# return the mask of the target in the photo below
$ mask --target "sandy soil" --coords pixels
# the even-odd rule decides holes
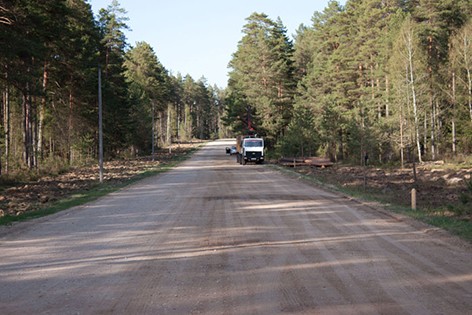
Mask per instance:
[[[472,251],[469,245],[428,227],[395,217],[332,193],[326,192],[263,165],[238,165],[232,157],[224,155],[224,147],[233,142],[217,141],[206,146],[189,160],[170,172],[144,180],[92,203],[37,220],[0,228],[0,309],[2,314],[278,314],[467,314],[472,308]]]
[[[97,186],[99,181],[99,174],[98,165],[94,164],[70,169],[55,175],[42,176],[35,180],[29,180],[24,182],[11,184],[4,183],[4,187],[0,187],[0,217],[7,215],[19,215],[24,213],[37,211],[38,209],[50,207],[51,203],[71,197],[73,195],[81,193]],[[182,155],[188,153],[191,149],[199,146],[200,142],[194,142],[192,143],[174,144],[170,153],[168,149],[162,149],[157,151],[155,160],[153,162],[150,156],[141,158],[106,161],[104,164],[104,182],[114,184],[118,184],[126,181],[140,173],[151,170],[159,166],[164,166],[174,159],[176,155]]]
[[[472,169],[467,168],[457,169],[452,169],[440,164],[426,163],[417,166],[417,181],[415,185],[412,165],[408,165],[408,168],[378,168],[374,166],[363,167],[357,166],[336,165],[327,168],[309,167],[301,167],[291,168],[296,172],[310,176],[329,184],[356,189],[367,193],[373,196],[379,196],[384,200],[393,204],[406,206],[410,206],[410,192],[413,187],[417,188],[418,207],[424,210],[446,210],[451,206],[460,204],[460,198],[462,194],[471,195],[466,184],[472,180]],[[472,221],[472,210],[470,213],[466,213],[463,219]]]

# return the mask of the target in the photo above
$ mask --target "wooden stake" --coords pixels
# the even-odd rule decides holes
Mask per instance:
[[[414,187],[411,191],[411,208],[414,210],[416,210],[417,207],[416,202],[416,190]]]

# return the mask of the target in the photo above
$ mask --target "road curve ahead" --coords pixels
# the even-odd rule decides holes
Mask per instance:
[[[472,307],[472,253],[469,245],[452,242],[425,228],[416,228],[404,221],[398,220],[329,192],[322,191],[294,178],[285,177],[272,168],[264,165],[238,165],[233,157],[225,155],[225,149],[232,141],[211,142],[174,170],[142,181],[92,203],[51,216],[0,230],[0,314],[345,314],[470,314]]]

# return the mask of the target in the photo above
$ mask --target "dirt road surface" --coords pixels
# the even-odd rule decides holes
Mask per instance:
[[[207,145],[190,159],[172,171],[144,180],[92,203],[37,220],[0,228],[0,314],[358,314],[472,314],[472,251],[469,245],[445,236],[432,229],[387,215],[338,195],[320,190],[295,178],[287,177],[265,165],[240,165],[235,163],[235,158],[225,155],[224,147],[233,144],[228,141],[216,141]]]

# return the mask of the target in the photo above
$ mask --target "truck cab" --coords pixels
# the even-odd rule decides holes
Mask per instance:
[[[237,156],[237,162],[244,165],[248,162],[254,162],[259,164],[264,162],[264,139],[252,136],[240,136],[237,140],[237,147],[238,151]]]

